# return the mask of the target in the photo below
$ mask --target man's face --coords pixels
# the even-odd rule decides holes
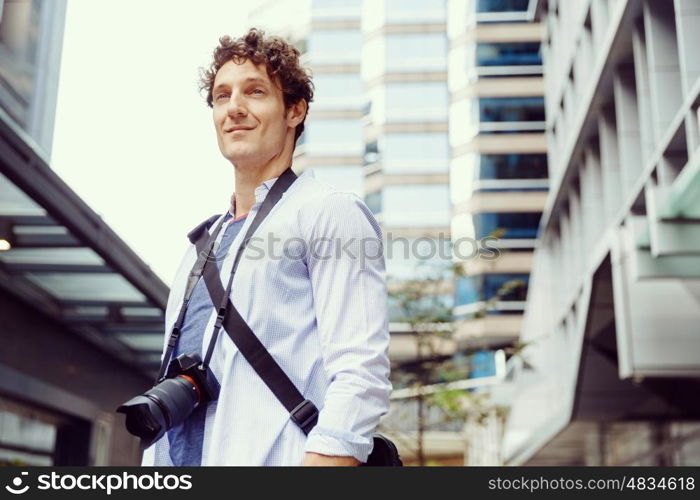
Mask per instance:
[[[268,163],[271,158],[281,153],[289,127],[297,126],[295,120],[288,120],[281,89],[269,78],[264,64],[255,65],[249,59],[239,65],[230,60],[220,68],[216,75],[212,94],[213,102],[213,117],[217,135],[218,144],[223,156],[236,165],[256,165]]]

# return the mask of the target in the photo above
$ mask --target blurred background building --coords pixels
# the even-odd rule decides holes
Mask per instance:
[[[139,462],[138,441],[129,435],[121,424],[115,425],[115,409],[120,403],[150,387],[160,358],[163,340],[163,314],[169,290],[134,253],[49,167],[66,6],[65,0],[0,0],[0,319],[0,464],[67,465],[133,465]]]
[[[537,7],[537,17],[547,28],[543,45],[550,187],[540,225],[541,244],[536,250],[521,338],[528,345],[513,376],[516,389],[502,452],[506,463],[536,465],[698,465],[700,461],[700,329],[700,163],[698,117],[700,102],[700,5],[696,0],[541,0]]]

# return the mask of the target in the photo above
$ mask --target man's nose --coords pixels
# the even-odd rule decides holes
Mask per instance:
[[[245,116],[247,113],[243,100],[243,96],[237,92],[232,92],[231,96],[227,105],[227,113],[231,116]]]

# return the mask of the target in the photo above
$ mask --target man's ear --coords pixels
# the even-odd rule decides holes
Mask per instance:
[[[298,102],[292,105],[288,108],[286,113],[287,115],[288,127],[294,128],[300,123],[304,120],[308,107],[308,105],[305,99],[300,99]]]

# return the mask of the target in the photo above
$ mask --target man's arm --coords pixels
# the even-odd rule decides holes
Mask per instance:
[[[312,452],[306,452],[304,460],[302,464],[304,466],[356,466],[360,465],[360,461],[351,456],[334,456],[324,455]]]
[[[387,297],[385,270],[380,228],[368,208],[357,196],[350,193],[333,193],[324,200],[314,224],[307,250],[309,275],[311,280],[325,371],[330,382],[320,411],[317,425],[310,432],[306,443],[304,465],[356,465],[366,461],[373,445],[372,436],[381,416],[388,411],[391,384],[389,380]]]

